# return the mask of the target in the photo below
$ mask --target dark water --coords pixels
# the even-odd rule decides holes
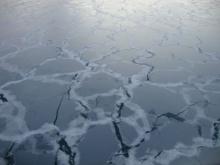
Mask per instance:
[[[204,0],[200,1],[188,0],[177,1],[172,0],[44,0],[0,0],[0,165],[105,165],[109,164],[118,165],[220,165],[220,37],[220,0]]]

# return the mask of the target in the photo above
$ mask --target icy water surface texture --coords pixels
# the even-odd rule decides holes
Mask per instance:
[[[220,0],[214,0],[0,0],[0,165],[157,165],[220,165]]]

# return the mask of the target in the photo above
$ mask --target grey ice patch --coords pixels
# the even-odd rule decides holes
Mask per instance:
[[[104,73],[99,73],[91,77],[84,79],[81,86],[77,89],[76,90],[77,93],[82,96],[88,96],[96,94],[101,93],[109,92],[110,90],[119,88],[121,85],[121,83],[112,77]]]

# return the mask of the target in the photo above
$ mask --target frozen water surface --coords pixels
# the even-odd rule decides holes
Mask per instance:
[[[0,0],[0,165],[103,165],[107,164],[124,165],[220,165],[220,34],[220,0],[214,0],[165,0],[18,0]]]

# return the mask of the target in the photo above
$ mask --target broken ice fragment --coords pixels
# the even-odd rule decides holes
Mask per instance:
[[[220,124],[220,123],[216,122],[214,122],[213,125],[214,132],[212,138],[213,142],[216,143],[219,138]]]

